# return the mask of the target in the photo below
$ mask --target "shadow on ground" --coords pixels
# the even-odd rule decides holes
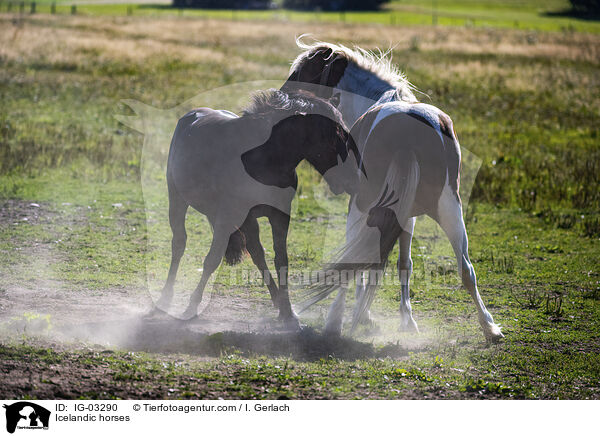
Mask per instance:
[[[307,326],[298,332],[275,331],[271,332],[249,332],[227,331],[212,333],[197,331],[196,327],[201,324],[202,320],[187,322],[166,317],[160,318],[137,317],[119,321],[99,322],[65,326],[61,329],[62,333],[78,340],[92,341],[129,350],[159,353],[180,353],[214,357],[218,357],[234,350],[245,355],[263,355],[291,357],[295,359],[308,361],[331,357],[347,360],[386,357],[396,358],[408,355],[409,350],[397,344],[378,346],[345,337],[331,337],[320,333]]]

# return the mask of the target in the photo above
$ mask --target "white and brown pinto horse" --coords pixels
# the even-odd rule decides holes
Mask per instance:
[[[367,270],[357,285],[357,299],[353,319],[353,328],[367,317],[378,283],[369,276],[382,271],[395,242],[399,241],[398,273],[401,281],[401,330],[419,331],[410,306],[409,284],[412,271],[411,242],[416,216],[426,214],[436,220],[448,236],[458,261],[459,276],[476,304],[480,324],[487,340],[497,342],[503,335],[484,305],[477,288],[475,271],[469,259],[467,234],[463,220],[461,200],[459,195],[460,147],[450,118],[434,106],[418,103],[406,78],[393,67],[389,58],[358,49],[354,50],[338,45],[319,42],[309,46],[298,40],[298,45],[305,50],[292,64],[290,76],[282,89],[302,88],[303,83],[318,85],[323,97],[339,100],[339,108],[348,126],[353,124],[351,135],[358,147],[367,177],[360,173],[359,191],[351,196],[346,231],[346,243],[331,268],[341,270],[351,267],[353,271]],[[329,312],[326,331],[337,335],[341,330],[345,293],[343,286]],[[314,286],[309,305],[321,300],[335,290],[337,286]]]
[[[287,289],[288,259],[286,246],[292,200],[297,186],[296,166],[305,158],[323,176],[334,193],[355,190],[356,172],[358,153],[336,108],[325,100],[305,92],[288,93],[273,90],[255,95],[253,103],[240,117],[230,112],[203,108],[191,111],[179,120],[172,139],[167,164],[167,178],[169,197],[169,220],[172,231],[172,258],[167,280],[156,307],[163,310],[170,306],[173,295],[173,288],[180,261],[186,246],[185,216],[189,205],[206,216],[213,230],[213,237],[209,251],[205,258],[201,278],[183,315],[187,319],[195,317],[207,282],[224,257],[231,264],[239,262],[246,249],[264,278],[280,317],[288,328],[299,328],[299,322],[291,307]],[[268,218],[272,228],[278,286],[271,277],[260,240],[257,218],[263,216]],[[343,162],[350,164],[348,146],[354,154],[350,165],[338,165]],[[345,176],[344,167],[350,168]]]

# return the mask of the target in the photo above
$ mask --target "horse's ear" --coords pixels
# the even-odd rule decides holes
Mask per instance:
[[[317,55],[321,55],[325,61],[327,59],[334,53],[332,49],[328,47],[325,48],[319,48],[311,53],[307,56],[308,59],[312,59],[316,57]]]

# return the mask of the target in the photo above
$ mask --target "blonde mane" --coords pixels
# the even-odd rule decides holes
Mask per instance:
[[[340,44],[336,44],[315,40],[314,44],[308,44],[302,41],[302,38],[308,35],[301,35],[295,39],[297,46],[304,51],[293,61],[290,69],[290,73],[294,72],[297,68],[303,64],[310,54],[317,49],[324,48],[331,49],[333,53],[343,57],[357,66],[373,74],[381,80],[387,83],[396,89],[400,98],[405,101],[417,102],[417,100],[412,91],[417,89],[410,83],[406,77],[392,62],[391,50],[384,52],[379,49],[377,52],[369,51],[357,46],[352,49]]]

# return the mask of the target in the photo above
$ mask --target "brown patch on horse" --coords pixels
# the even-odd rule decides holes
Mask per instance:
[[[456,135],[454,131],[452,121],[448,115],[444,114],[439,114],[440,129],[444,137],[444,144],[446,152],[448,165],[448,173],[449,183],[454,192],[459,203],[461,203],[459,192],[461,163],[459,146],[456,140]]]
[[[342,56],[333,52],[332,48],[324,47],[317,47],[308,55],[295,72],[290,75],[287,81],[295,81],[315,84],[333,88],[338,84],[342,77],[348,64],[348,60]]]
[[[440,127],[441,133],[453,139],[455,136],[453,128],[453,125],[451,120],[450,117],[444,114],[440,114],[439,117]]]

